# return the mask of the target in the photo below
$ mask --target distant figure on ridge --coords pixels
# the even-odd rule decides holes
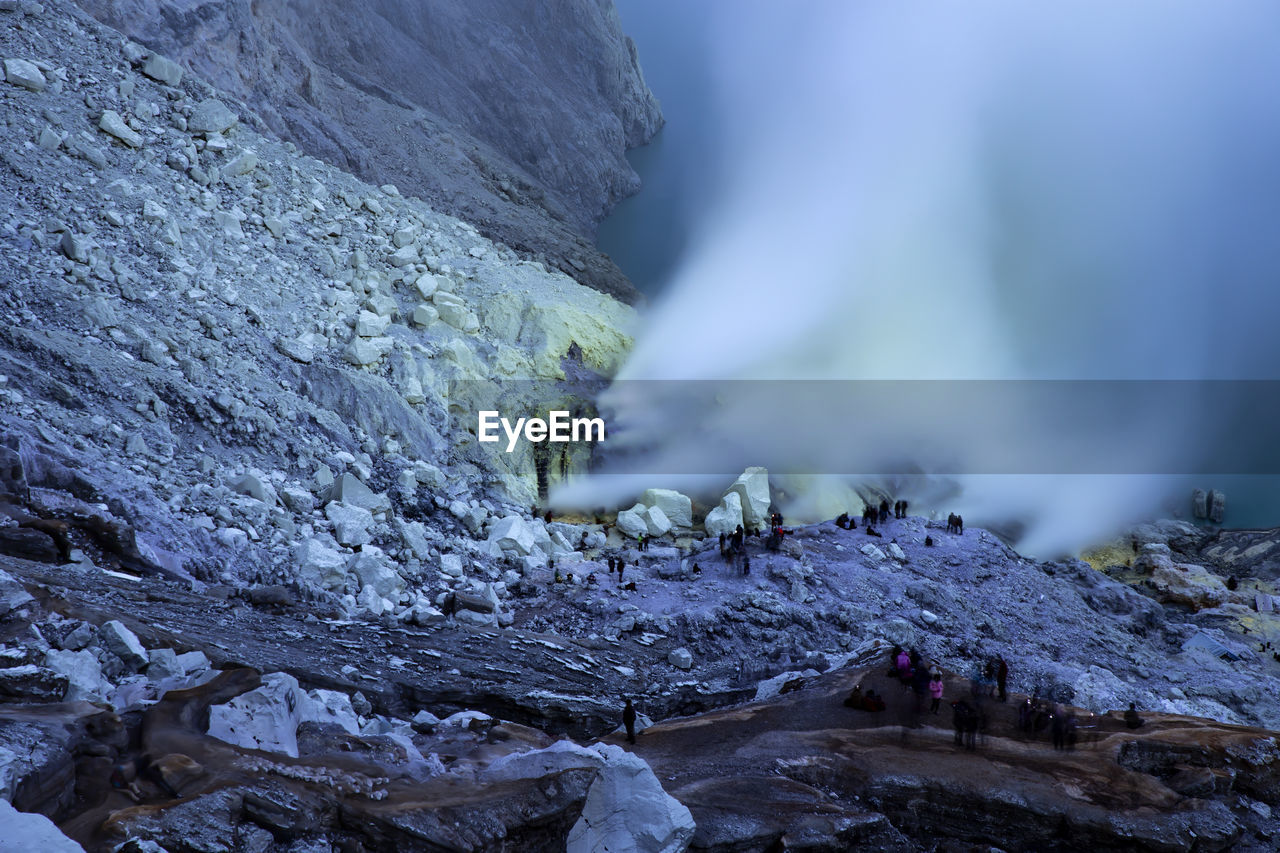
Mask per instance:
[[[1125,723],[1127,728],[1132,729],[1136,729],[1142,727],[1145,721],[1140,716],[1136,709],[1136,703],[1131,702],[1129,709],[1124,714]]]
[[[625,701],[625,706],[623,712],[623,722],[626,730],[628,743],[632,744],[636,744],[635,727],[637,713],[633,705],[631,698],[627,697]]]

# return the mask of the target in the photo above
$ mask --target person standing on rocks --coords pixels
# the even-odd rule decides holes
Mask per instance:
[[[936,665],[930,670],[928,687],[931,700],[930,712],[935,715],[939,714],[940,704],[944,691],[944,683],[940,669]]]
[[[897,677],[905,685],[909,684],[909,676],[911,663],[909,653],[905,650],[900,650],[896,658]]]
[[[628,743],[632,744],[636,744],[635,726],[637,714],[630,697],[625,699],[625,706],[623,712],[623,722],[626,730]]]
[[[1064,750],[1066,746],[1066,711],[1059,705],[1055,704],[1052,717],[1051,728],[1053,748],[1058,751]]]
[[[922,662],[917,661],[914,666],[911,677],[911,688],[914,694],[914,713],[918,715],[924,711],[925,696],[932,693],[932,674],[923,666]],[[935,709],[938,700],[934,699]]]

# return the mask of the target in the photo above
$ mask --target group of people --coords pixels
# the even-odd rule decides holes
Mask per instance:
[[[730,562],[740,557],[743,577],[750,574],[750,560],[745,547],[746,531],[742,525],[738,525],[732,534],[722,532],[719,537],[720,554],[725,561]]]
[[[963,520],[961,516],[954,513],[949,513],[947,523],[947,532],[959,534],[963,534]]]
[[[997,697],[1001,703],[1007,701],[1008,664],[1004,658],[999,655],[987,660],[985,664],[978,664],[975,668],[971,686],[974,697],[990,698]]]
[[[1035,696],[1024,701],[1019,708],[1018,717],[1018,730],[1034,737],[1046,729],[1050,729],[1054,749],[1061,751],[1073,750],[1078,740],[1079,721],[1075,714],[1057,703],[1051,704]]]
[[[915,649],[907,650],[895,645],[891,653],[891,667],[888,675],[899,680],[903,685],[911,689],[915,697],[915,713],[923,712],[924,701],[927,696],[930,700],[930,713],[937,715],[939,711],[945,687],[941,670],[935,661],[926,666],[921,655]]]
[[[858,710],[873,712],[880,712],[886,710],[886,704],[883,698],[874,689],[862,690],[861,685],[856,685],[843,702],[844,706]]]
[[[745,552],[745,538],[746,534],[743,525],[739,524],[731,535],[721,532],[719,536],[720,555],[727,561],[738,555]]]
[[[864,522],[867,526],[874,525],[877,521],[883,523],[888,520],[889,512],[889,504],[887,500],[881,500],[878,507],[872,504],[867,504],[864,508],[862,516]]]

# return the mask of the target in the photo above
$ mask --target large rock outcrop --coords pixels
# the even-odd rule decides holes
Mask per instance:
[[[582,814],[569,833],[566,853],[677,853],[686,849],[696,827],[688,808],[665,792],[649,765],[643,759],[616,746],[601,744],[593,748],[604,758],[604,764],[588,791]]]
[[[639,180],[623,156],[626,148],[646,143],[662,123],[658,104],[644,82],[634,45],[623,33],[613,2],[572,1],[547,8],[511,0],[384,0],[356,5],[297,0],[269,5],[242,0],[207,0],[177,4],[148,0],[78,0],[83,9],[250,104],[271,129],[306,152],[378,184],[391,183],[475,224],[484,234],[537,257],[596,288],[631,301],[635,293],[615,265],[591,245],[595,224],[616,202],[638,189]]]

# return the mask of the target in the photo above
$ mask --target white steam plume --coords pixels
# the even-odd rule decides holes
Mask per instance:
[[[722,193],[704,217],[666,295],[654,306],[621,379],[1273,378],[1277,364],[1275,283],[1280,272],[1280,51],[1280,5],[1252,0],[1221,6],[1188,0],[1070,3],[840,3],[726,3],[712,44],[726,148],[719,159]],[[1152,506],[1160,486],[1155,478],[973,478],[961,478],[971,522],[1014,518],[1025,526],[1023,546],[1042,553],[1079,545]],[[798,469],[785,447],[770,458],[736,458],[732,440],[709,445],[659,401],[615,399],[616,419],[667,459],[722,455],[725,467],[763,464],[778,472]],[[1000,451],[978,434],[949,435],[945,410],[926,423],[885,424],[881,460],[910,457],[921,447],[955,441],[957,459],[972,461]],[[1191,409],[1151,435],[1146,451],[1166,460],[1196,453],[1211,426]],[[597,477],[574,497],[611,498],[609,481]],[[797,497],[794,510],[821,514],[831,505]],[[735,427],[749,433],[765,425],[743,417]],[[1027,432],[1051,428],[1028,412]]]

